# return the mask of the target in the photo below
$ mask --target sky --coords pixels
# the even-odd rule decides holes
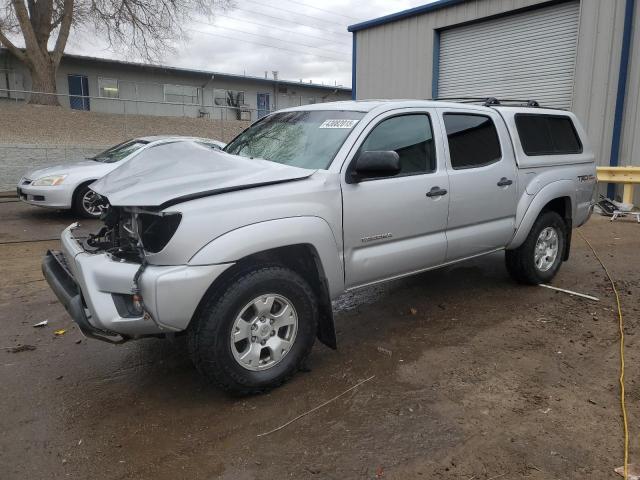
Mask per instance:
[[[236,0],[235,7],[227,11],[220,11],[211,19],[196,19],[184,28],[190,38],[176,43],[175,52],[168,52],[156,62],[164,65],[262,77],[268,72],[277,71],[280,79],[337,85],[351,87],[351,33],[346,31],[349,25],[428,3],[432,0]],[[131,61],[139,61],[134,55],[126,52],[116,52],[108,50],[105,42],[81,32],[73,32],[66,49],[68,53]]]

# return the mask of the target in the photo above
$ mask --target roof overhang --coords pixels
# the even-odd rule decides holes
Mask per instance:
[[[253,76],[225,73],[214,71],[177,67],[147,63],[141,63],[119,60],[65,53],[62,58],[63,61],[78,62],[85,62],[95,64],[102,64],[117,67],[159,72],[170,74],[202,76],[204,78],[216,78],[234,81],[248,81],[274,85],[282,85],[294,87],[317,89],[328,91],[335,91],[345,93],[351,93],[351,88],[340,86],[325,85],[321,84],[300,82],[289,80],[278,80]],[[0,54],[10,54],[9,50],[0,46]]]
[[[373,27],[382,25],[400,20],[427,13],[462,3],[467,0],[439,0],[431,3],[405,10],[399,12],[376,18],[348,26],[348,32],[355,32]]]

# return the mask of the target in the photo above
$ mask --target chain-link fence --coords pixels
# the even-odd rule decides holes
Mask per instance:
[[[32,97],[36,95],[45,98],[55,98],[59,104],[77,111],[90,111],[98,113],[129,115],[141,115],[198,118],[225,121],[239,121],[252,122],[272,112],[272,107],[256,108],[247,105],[223,105],[216,103],[205,103],[202,99],[202,94],[198,89],[199,93],[192,95],[170,95],[171,98],[183,98],[182,102],[174,101],[140,99],[136,96],[128,98],[61,93],[47,93],[28,90],[0,88],[0,101],[17,103],[29,103]]]

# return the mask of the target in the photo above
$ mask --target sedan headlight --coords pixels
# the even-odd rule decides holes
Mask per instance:
[[[62,175],[53,175],[40,178],[36,180],[31,184],[34,186],[56,186],[61,184],[68,175],[64,174]]]

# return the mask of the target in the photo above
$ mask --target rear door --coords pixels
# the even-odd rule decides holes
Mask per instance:
[[[438,109],[440,119],[446,135],[445,149],[450,188],[449,213],[447,231],[448,247],[446,261],[452,261],[505,247],[515,230],[515,217],[517,201],[516,168],[514,153],[506,126],[497,112],[488,110]]]
[[[446,254],[446,228],[448,208],[448,180],[443,158],[443,140],[435,110],[405,109],[383,114],[372,121],[363,132],[347,160],[342,176],[345,279],[347,289],[407,274],[441,264]],[[400,155],[401,171],[396,176],[370,179],[356,183],[350,181],[349,169],[361,151],[385,151],[394,150]]]

